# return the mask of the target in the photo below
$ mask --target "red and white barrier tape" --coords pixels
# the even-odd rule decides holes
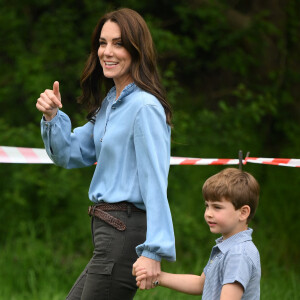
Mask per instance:
[[[33,164],[31,163],[40,164],[51,164],[53,163],[46,153],[45,149],[32,148],[14,147],[0,146],[0,163],[16,163]],[[239,165],[239,159],[221,159],[197,158],[175,157],[171,157],[170,161],[170,165]],[[281,166],[300,167],[300,159],[290,159],[268,158],[263,158],[247,157],[243,160],[243,164],[249,163],[264,164],[268,164]]]
[[[22,163],[27,164],[31,163],[42,164],[49,164],[53,163],[51,159],[48,156],[45,150],[45,149],[30,148],[16,147],[12,147],[0,146],[0,163]]]
[[[300,167],[300,159],[293,159],[275,158],[262,158],[248,157],[246,158],[245,159],[246,163],[266,164],[273,165],[283,166],[296,167]]]
[[[239,164],[239,160],[237,159],[213,159],[195,158],[175,157],[171,157],[170,164],[173,165],[235,165]]]

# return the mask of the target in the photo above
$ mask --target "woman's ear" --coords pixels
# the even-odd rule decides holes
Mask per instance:
[[[240,221],[244,221],[248,219],[249,215],[250,215],[251,209],[249,205],[245,205],[241,207],[240,210],[241,214],[240,215]]]

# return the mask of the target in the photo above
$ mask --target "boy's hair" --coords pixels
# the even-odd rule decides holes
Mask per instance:
[[[221,198],[224,198],[232,203],[236,210],[240,208],[245,205],[248,205],[250,208],[250,213],[248,218],[247,223],[252,219],[255,213],[258,204],[260,187],[257,181],[252,175],[248,173],[235,168],[226,168],[220,172],[208,178],[205,182],[202,189],[203,197],[205,201],[221,201]]]

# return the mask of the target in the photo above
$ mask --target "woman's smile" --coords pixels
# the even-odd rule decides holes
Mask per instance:
[[[103,26],[100,34],[99,43],[98,55],[103,71],[105,77],[113,79],[115,83],[117,90],[121,90],[128,84],[132,82],[132,78],[129,72],[132,60],[130,54],[123,45],[121,35],[121,31],[119,25],[116,23],[111,21],[107,21]]]

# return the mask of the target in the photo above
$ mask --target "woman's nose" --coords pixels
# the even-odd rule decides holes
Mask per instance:
[[[104,50],[104,55],[109,56],[113,55],[112,54],[112,46],[108,44],[107,44]]]

